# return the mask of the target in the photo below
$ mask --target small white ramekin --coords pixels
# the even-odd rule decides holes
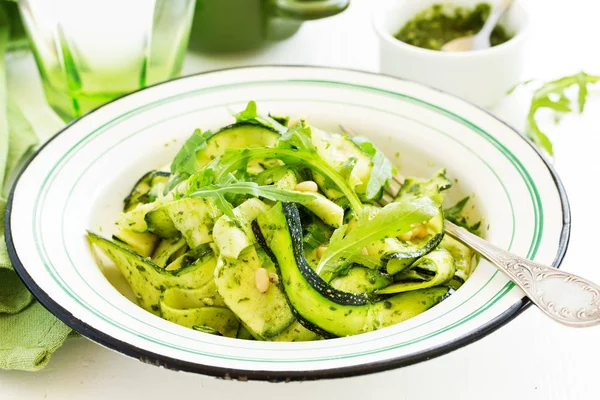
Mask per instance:
[[[485,50],[453,53],[430,50],[410,45],[399,40],[394,37],[404,25],[419,12],[434,4],[449,3],[465,7],[471,7],[486,0],[391,0],[382,2],[373,15],[373,25],[379,39],[380,47],[380,72],[398,77],[416,81],[456,95],[483,107],[492,106],[504,96],[508,90],[520,81],[523,64],[524,45],[528,28],[528,17],[526,12],[518,3],[513,5],[501,22],[514,37],[505,43]]]

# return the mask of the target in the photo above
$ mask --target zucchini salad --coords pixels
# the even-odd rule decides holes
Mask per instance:
[[[289,118],[258,114],[255,102],[250,102],[245,110],[234,115],[236,122],[215,132],[196,130],[176,155],[167,171],[153,170],[142,176],[124,200],[124,209],[117,220],[117,232],[109,239],[88,231],[89,242],[116,265],[128,282],[140,307],[164,319],[204,333],[248,340],[283,341],[307,341],[354,335],[387,327],[414,317],[442,301],[466,281],[478,261],[471,250],[444,234],[444,218],[477,233],[480,224],[469,225],[462,213],[469,197],[444,210],[443,199],[452,184],[443,170],[431,177],[406,177],[394,198],[382,199],[396,172],[392,162],[366,138],[325,132],[301,120],[290,123]]]

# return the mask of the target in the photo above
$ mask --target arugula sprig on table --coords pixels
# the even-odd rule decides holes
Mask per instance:
[[[574,75],[565,77],[545,83],[534,92],[529,111],[527,116],[525,133],[535,144],[545,151],[551,156],[553,155],[553,146],[551,141],[541,129],[535,117],[538,111],[545,108],[553,111],[557,117],[565,113],[573,112],[573,102],[565,93],[566,89],[574,85],[578,86],[577,106],[576,110],[581,114],[584,110],[588,95],[588,85],[593,84],[600,81],[600,76],[590,75],[582,71]],[[522,84],[528,84],[533,81],[527,81]],[[558,121],[559,117],[554,119]]]

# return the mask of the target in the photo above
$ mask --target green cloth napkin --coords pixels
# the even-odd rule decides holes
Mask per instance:
[[[14,11],[13,4],[8,4],[0,0],[0,368],[33,371],[43,368],[47,363],[52,353],[59,348],[72,330],[57,319],[35,300],[16,274],[10,262],[4,238],[4,228],[6,204],[5,194],[10,189],[7,183],[22,160],[29,155],[38,142],[37,136],[17,105],[10,100],[7,90],[4,56],[9,46],[10,36],[14,32],[9,23],[15,19],[10,17]]]

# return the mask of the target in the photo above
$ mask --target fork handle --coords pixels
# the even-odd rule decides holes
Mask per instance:
[[[504,273],[517,285],[522,289],[530,300],[548,316],[568,326],[585,327],[600,324],[600,286],[579,276],[560,270],[541,265],[502,250],[462,228],[446,220],[445,225],[445,232],[474,250],[489,261]]]

